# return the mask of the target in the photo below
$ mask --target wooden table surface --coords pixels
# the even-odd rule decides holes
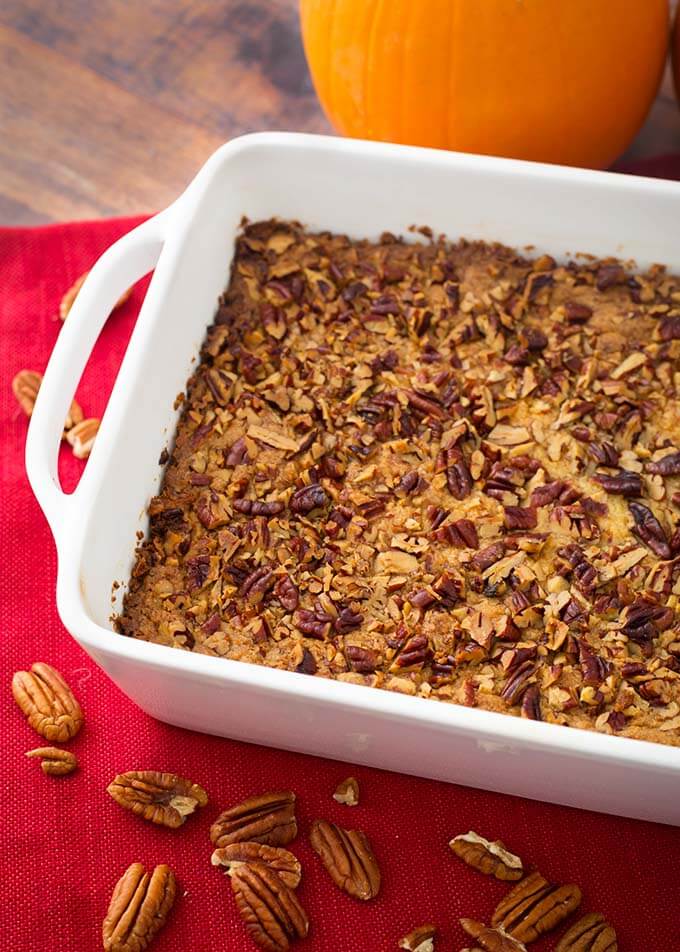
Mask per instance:
[[[211,152],[224,141],[242,132],[267,129],[331,132],[317,104],[304,59],[297,21],[297,0],[38,0],[0,0],[0,224],[24,224],[152,211],[168,203],[181,191]],[[680,113],[667,75],[659,98],[627,157],[631,159],[680,150]]]

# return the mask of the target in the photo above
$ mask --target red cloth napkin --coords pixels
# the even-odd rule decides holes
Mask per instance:
[[[311,919],[310,937],[297,947],[318,952],[367,952],[396,949],[399,937],[424,921],[437,923],[442,936],[437,949],[454,952],[470,944],[457,922],[462,915],[486,920],[507,887],[468,868],[447,849],[448,839],[469,829],[500,840],[556,882],[579,882],[584,894],[583,911],[601,911],[615,924],[623,952],[667,952],[680,950],[680,830],[555,806],[240,743],[181,730],[152,720],[123,696],[63,629],[55,610],[56,557],[50,532],[26,481],[23,458],[27,421],[11,396],[10,381],[20,368],[43,370],[61,327],[55,315],[61,295],[106,247],[139,221],[128,219],[0,231],[0,427],[5,439],[0,460],[0,628],[2,639],[3,814],[0,859],[0,947],[11,952],[93,952],[101,947],[101,924],[114,883],[131,861],[171,864],[181,885],[177,906],[153,946],[160,952],[252,949],[237,915],[228,880],[210,865],[209,825],[221,809],[253,793],[289,787],[298,792],[300,835],[292,847],[304,864],[299,896]],[[72,685],[85,711],[85,727],[69,746],[78,755],[80,770],[69,778],[47,778],[24,752],[42,744],[12,701],[9,686],[12,673],[40,659],[56,665]],[[176,831],[157,828],[119,807],[105,792],[115,773],[130,769],[172,770],[206,786],[211,803]],[[338,892],[305,839],[310,822],[318,816],[367,831],[383,870],[383,888],[378,900],[364,904]],[[100,415],[144,292],[139,284],[129,303],[108,321],[77,395],[87,415]],[[351,809],[331,799],[336,783],[354,773],[361,784],[361,805]],[[62,474],[72,486],[83,465],[62,448]],[[555,935],[533,946],[536,952],[555,948]]]

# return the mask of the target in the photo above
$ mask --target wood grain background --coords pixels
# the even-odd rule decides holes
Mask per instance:
[[[0,224],[25,224],[156,210],[173,199],[217,146],[238,133],[266,129],[331,132],[315,98],[302,51],[297,20],[297,0],[44,0],[0,0]],[[627,156],[633,158],[680,150],[680,114],[668,77],[646,125]]]

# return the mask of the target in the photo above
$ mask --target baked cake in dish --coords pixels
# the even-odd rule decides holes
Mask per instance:
[[[117,628],[128,636],[196,652],[541,720],[676,745],[680,743],[680,282],[658,266],[641,275],[623,263],[580,256],[564,265],[494,244],[436,239],[424,228],[408,242],[386,233],[376,242],[308,232],[296,223],[273,220],[245,225],[238,239],[231,277],[191,378],[159,495],[150,500],[148,537],[140,544]]]

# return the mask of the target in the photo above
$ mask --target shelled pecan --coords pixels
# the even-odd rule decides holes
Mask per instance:
[[[338,887],[357,899],[368,900],[378,895],[381,882],[380,870],[367,837],[362,831],[348,830],[323,820],[318,820],[313,823],[310,833],[311,845],[320,857],[331,877]]]
[[[491,920],[492,926],[503,929],[512,937],[522,942],[529,943],[536,940],[543,934],[553,929],[579,906],[581,901],[581,890],[574,884],[560,886],[551,884],[538,872],[533,872],[517,884],[497,906]]]
[[[115,886],[102,929],[104,952],[144,952],[154,937],[164,925],[175,900],[177,887],[175,875],[167,865],[157,865],[150,875],[139,862],[131,864]]]
[[[171,828],[177,828],[184,824],[187,818],[196,808],[205,806],[208,801],[207,793],[202,787],[174,774],[156,771],[135,771],[118,774],[107,788],[107,792],[120,806],[153,823]]]
[[[618,952],[618,943],[614,928],[598,913],[592,913],[583,917],[570,928],[562,937],[556,947],[555,952]]]
[[[42,771],[46,774],[54,776],[68,775],[78,768],[77,760],[75,755],[69,751],[53,747],[42,747],[26,752],[26,756],[30,758],[40,758]]]
[[[292,841],[297,835],[297,822],[295,816],[295,795],[291,790],[281,792],[269,792],[248,798],[240,803],[222,812],[211,826],[210,833],[211,840],[217,847],[225,847],[233,843],[248,841],[274,846],[284,846]]]
[[[359,784],[355,777],[349,777],[339,783],[333,794],[333,798],[339,803],[350,806],[356,806],[359,802]]]
[[[251,939],[264,952],[286,952],[294,939],[306,937],[309,929],[309,921],[293,890],[288,887],[280,876],[267,866],[260,864],[245,864],[232,869],[231,882],[238,909]]]
[[[501,927],[495,928],[487,926],[480,922],[467,918],[461,918],[460,923],[465,932],[475,939],[483,949],[489,952],[527,952],[526,946],[522,942],[510,935]]]
[[[15,700],[23,712],[32,728],[49,741],[64,742],[74,737],[82,727],[83,715],[79,704],[63,677],[57,670],[47,663],[39,662],[33,664],[29,672],[19,671],[14,674],[12,681],[12,692]]]
[[[465,834],[461,834],[453,838],[448,844],[456,855],[469,865],[483,873],[505,881],[520,880],[523,875],[523,865],[520,858],[506,849],[500,841],[490,841],[472,831]]]
[[[404,936],[399,940],[398,947],[409,952],[434,952],[434,939],[437,932],[436,926],[429,924],[424,924],[414,929]]]
[[[236,842],[214,850],[211,859],[212,865],[224,867],[228,875],[232,876],[235,870],[246,864],[250,865],[257,864],[266,866],[280,877],[289,888],[294,889],[298,887],[301,877],[301,865],[297,858],[290,852],[282,848],[254,842]]]

